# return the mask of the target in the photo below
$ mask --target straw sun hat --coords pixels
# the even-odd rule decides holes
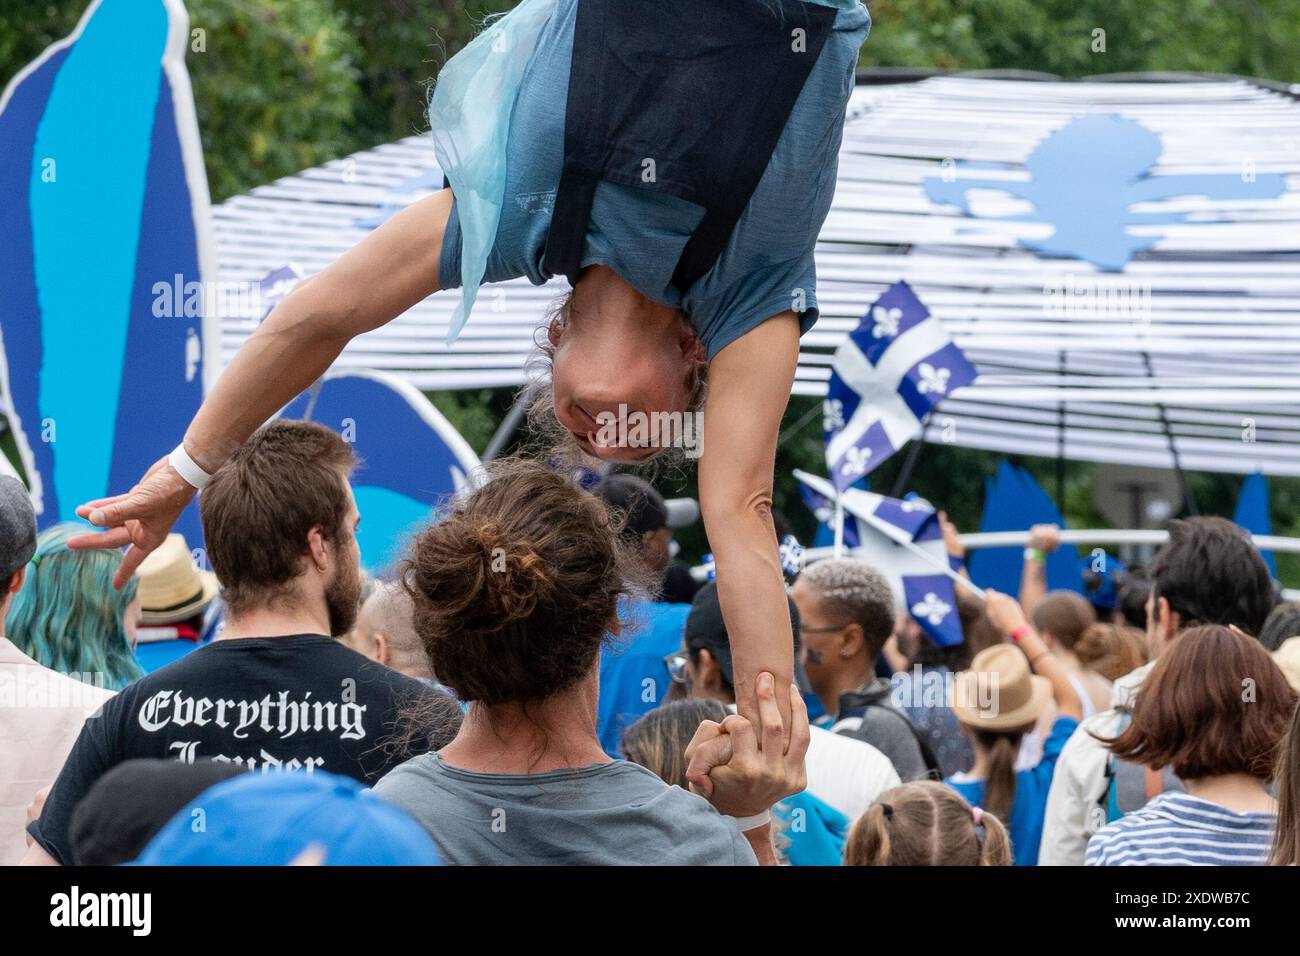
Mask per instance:
[[[219,587],[215,574],[199,571],[183,536],[173,533],[143,561],[138,570],[138,592],[141,602],[141,625],[163,625],[181,622],[203,611],[218,593]]]
[[[975,656],[969,669],[956,675],[955,696],[952,708],[961,722],[974,729],[996,731],[1016,730],[1032,725],[1052,700],[1051,684],[1047,679],[1032,673],[1024,653],[1016,645],[998,644],[985,649]]]

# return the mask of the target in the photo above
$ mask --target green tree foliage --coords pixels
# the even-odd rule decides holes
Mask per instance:
[[[871,0],[868,5],[875,25],[864,49],[862,66],[931,67],[949,69],[1014,69],[1039,71],[1069,77],[1138,71],[1230,73],[1289,82],[1300,80],[1300,6],[1292,0]]]
[[[368,146],[427,129],[425,117],[428,89],[442,65],[475,36],[484,20],[514,4],[495,0],[332,0],[344,23],[364,53],[359,62],[359,82],[364,110],[359,111],[355,135]]]
[[[250,188],[345,154],[353,148],[353,120],[360,99],[355,71],[359,48],[328,0],[188,0],[193,38],[187,62],[195,90],[196,106],[214,202]]]

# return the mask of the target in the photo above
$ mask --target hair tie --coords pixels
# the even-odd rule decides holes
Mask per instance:
[[[983,825],[983,809],[977,806],[972,806],[972,814],[973,822],[976,827],[979,827]]]
[[[892,819],[893,809],[891,805],[887,803],[881,803],[882,812],[887,819]]]

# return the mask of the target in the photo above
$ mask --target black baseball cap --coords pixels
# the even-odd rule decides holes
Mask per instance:
[[[138,758],[121,763],[100,777],[74,808],[68,836],[74,865],[117,865],[135,860],[157,833],[180,811],[212,786],[245,772],[239,764],[204,760],[189,764],[173,760]]]
[[[727,682],[734,688],[733,662],[726,625],[721,611],[716,582],[709,581],[695,594],[685,626],[685,640],[688,651],[707,650],[717,662]],[[799,660],[801,643],[799,612],[792,599],[787,595],[794,642],[794,662],[795,682],[803,692],[808,690],[807,678]]]
[[[607,504],[626,515],[624,534],[638,536],[666,527],[675,528],[690,524],[695,518],[689,507],[678,507],[679,503],[688,502],[690,499],[675,499],[672,503],[666,502],[656,489],[645,480],[631,474],[611,474],[602,479],[594,490]]]

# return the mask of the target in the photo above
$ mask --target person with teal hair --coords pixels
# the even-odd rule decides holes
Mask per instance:
[[[117,550],[71,551],[66,544],[69,538],[84,531],[80,525],[65,523],[49,528],[38,537],[36,554],[28,565],[24,584],[15,598],[6,621],[6,635],[20,649],[47,668],[78,677],[81,681],[118,690],[144,674],[132,652],[140,610],[135,577],[120,590],[114,590],[113,579],[123,557]]]

